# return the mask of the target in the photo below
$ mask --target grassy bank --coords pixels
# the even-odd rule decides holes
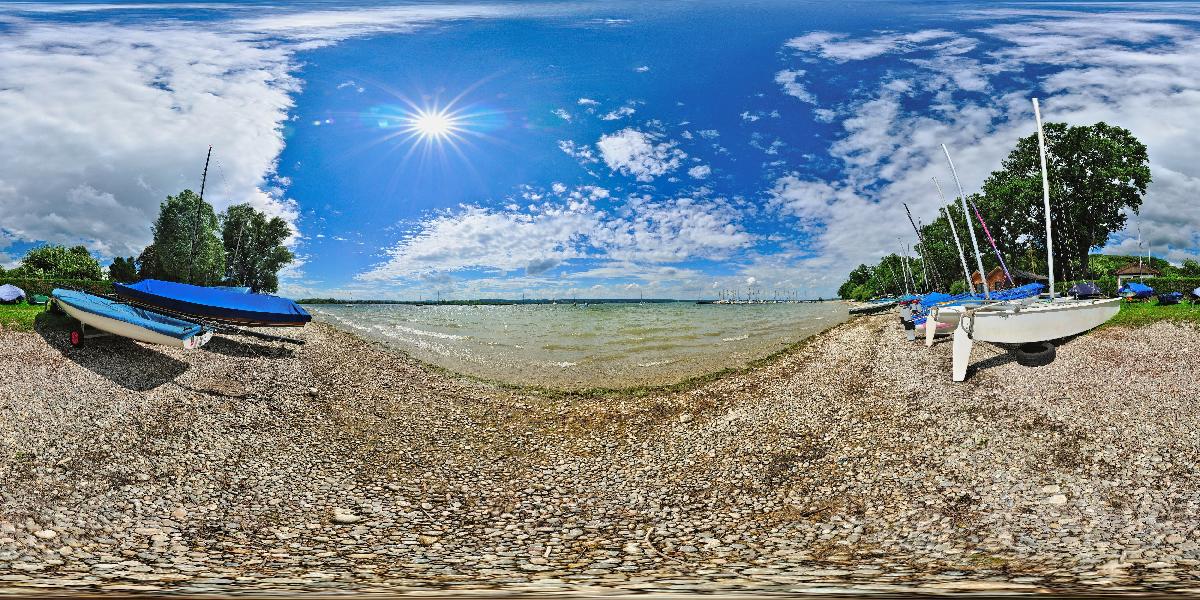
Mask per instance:
[[[35,317],[43,311],[44,307],[40,305],[30,305],[23,303],[11,305],[5,304],[0,304],[0,324],[5,328],[9,328],[24,331],[32,331],[34,325]]]
[[[1156,299],[1148,302],[1122,302],[1120,313],[1108,323],[1113,325],[1140,326],[1163,320],[1182,322],[1200,323],[1200,304],[1184,303],[1166,306],[1159,305]]]

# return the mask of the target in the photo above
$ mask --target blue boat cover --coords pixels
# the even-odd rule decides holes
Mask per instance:
[[[1158,295],[1160,304],[1177,304],[1182,300],[1183,296],[1182,292],[1169,292]]]
[[[151,331],[177,339],[184,340],[200,333],[204,329],[200,325],[116,301],[86,293],[72,290],[54,289],[51,294],[57,301],[83,311],[135,325]]]
[[[26,296],[25,292],[20,288],[10,284],[0,285],[0,302],[14,302]]]
[[[1101,292],[1098,286],[1090,282],[1081,282],[1072,286],[1068,291],[1068,295],[1078,298],[1091,298],[1100,296]]]
[[[148,279],[132,284],[113,283],[117,294],[120,298],[173,313],[247,325],[303,325],[311,320],[311,316],[295,302],[278,296],[231,291],[227,288],[207,287]]]
[[[1139,298],[1147,298],[1154,294],[1153,288],[1144,284],[1136,282],[1127,282],[1117,291],[1122,295],[1127,295]]]

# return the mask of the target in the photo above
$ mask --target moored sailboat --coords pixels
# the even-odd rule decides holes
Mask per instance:
[[[1049,299],[991,303],[973,307],[947,307],[939,310],[939,318],[958,319],[958,324],[954,331],[952,358],[952,377],[954,381],[965,381],[973,341],[1013,344],[1044,342],[1080,334],[1104,323],[1120,311],[1120,298],[1090,299],[1054,298],[1054,270],[1049,185],[1046,163],[1045,143],[1038,103],[1035,97],[1033,104],[1038,133],[1046,227],[1046,241],[1049,281]]]

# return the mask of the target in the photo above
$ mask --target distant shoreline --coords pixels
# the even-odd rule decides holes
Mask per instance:
[[[591,298],[569,299],[487,299],[461,300],[352,300],[328,298],[304,298],[296,301],[300,305],[328,305],[341,304],[364,305],[401,305],[424,306],[430,305],[471,306],[477,305],[492,306],[519,305],[605,304],[627,304],[634,303],[653,304],[676,303],[747,305],[776,304],[813,303],[836,301],[843,300],[821,298],[790,301],[778,300],[768,300],[749,302],[719,302],[715,300],[705,299],[698,300],[653,298],[649,299],[624,298],[618,299],[595,299]]]

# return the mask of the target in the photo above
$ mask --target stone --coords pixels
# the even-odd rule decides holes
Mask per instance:
[[[1045,494],[1058,494],[1061,489],[1059,485],[1046,485],[1041,488],[1041,492]]]
[[[48,529],[35,531],[34,535],[38,538],[46,540],[52,539],[57,537],[58,533],[56,531]]]
[[[679,419],[680,423],[687,423],[693,421],[693,417],[690,413],[685,413],[680,415]]]
[[[1066,504],[1067,500],[1066,496],[1062,494],[1057,494],[1052,496],[1046,500],[1047,503],[1053,505],[1061,505]]]
[[[352,524],[360,522],[364,520],[364,517],[352,513],[344,512],[336,512],[331,519],[336,523],[341,524]]]

